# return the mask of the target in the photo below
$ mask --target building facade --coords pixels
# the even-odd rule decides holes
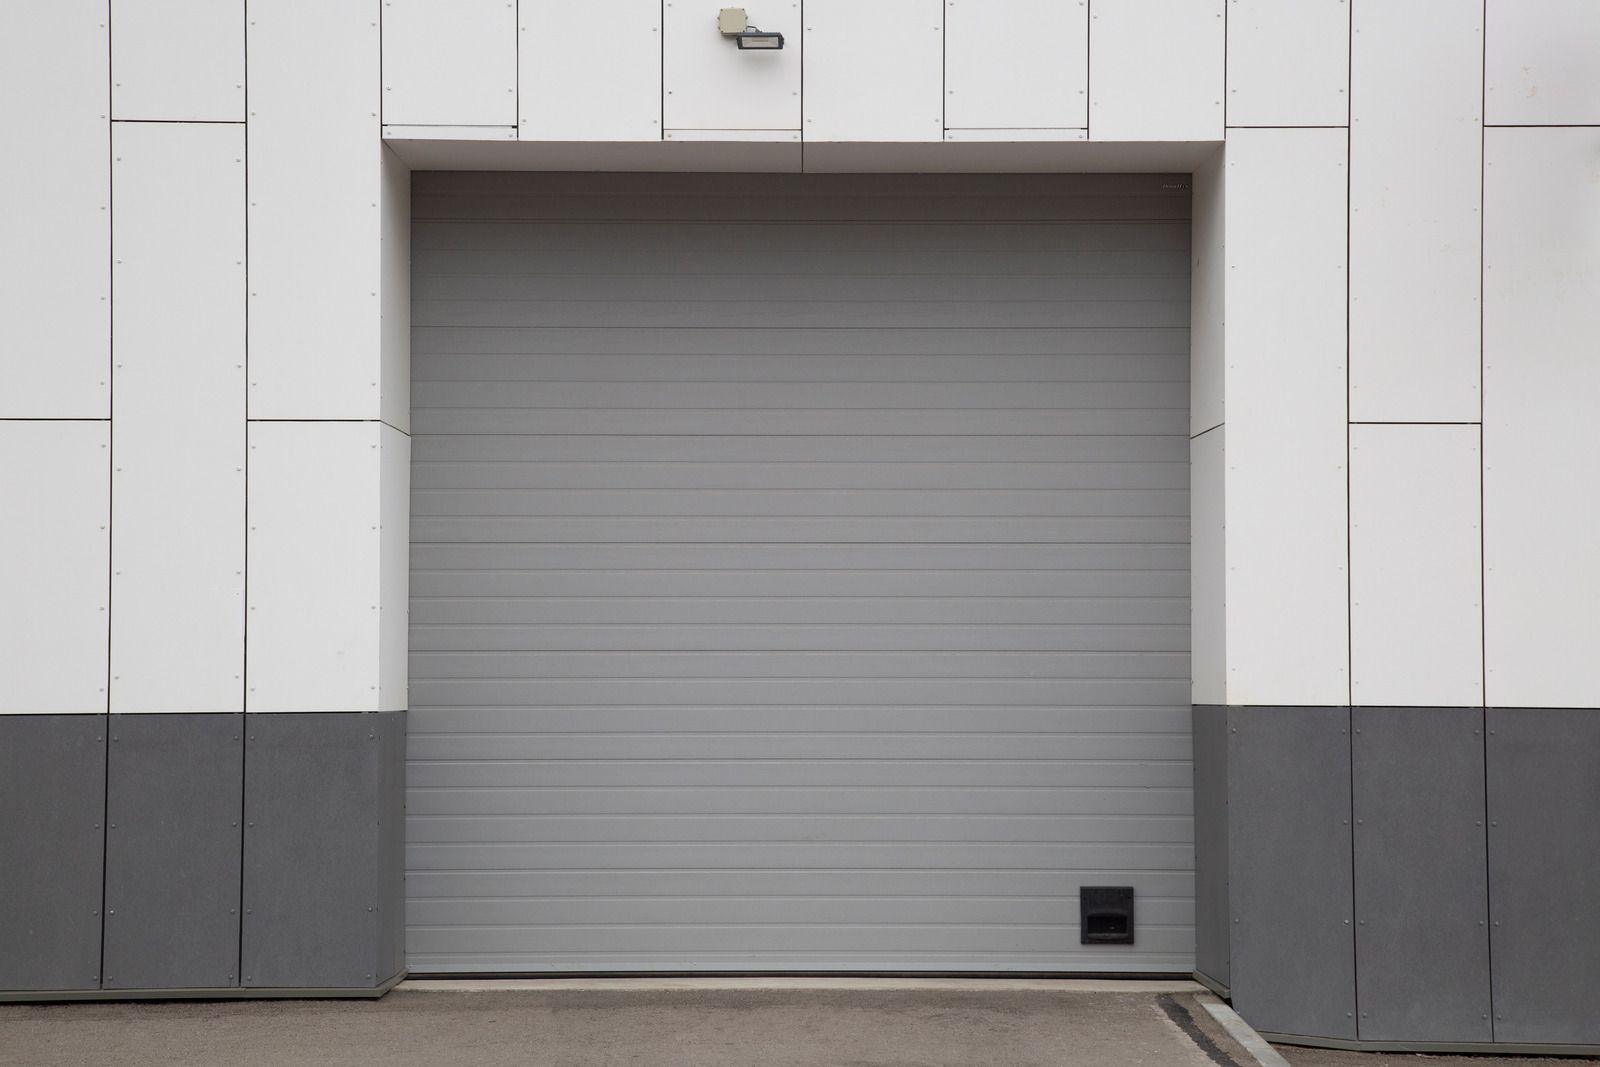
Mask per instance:
[[[0,196],[0,997],[378,995],[404,974],[714,972],[1196,973],[1264,1033],[1358,1047],[1600,1047],[1600,550],[1600,442],[1583,416],[1600,398],[1600,6],[1587,0],[885,0],[748,6],[774,51],[719,33],[717,5],[625,0],[598,9],[536,0],[22,0],[0,12],[0,102],[14,141]],[[1130,929],[1087,909],[1100,886],[1133,891]]]

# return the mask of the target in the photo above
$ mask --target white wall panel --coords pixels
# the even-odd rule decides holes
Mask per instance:
[[[1190,403],[1190,434],[1195,436],[1224,422],[1226,254],[1226,238],[1225,153],[1217,151],[1193,171],[1191,258]]]
[[[5,519],[0,524],[0,698],[0,713],[89,713],[106,711],[109,523],[109,425],[103,421],[0,421],[0,500],[5,501]]]
[[[386,124],[382,129],[382,135],[386,142],[423,141],[517,141],[516,125],[494,126],[419,126]],[[461,161],[456,158],[449,158],[453,164]]]
[[[110,0],[112,23],[111,53],[113,118],[135,120],[241,121],[245,119],[245,0]]]
[[[1431,0],[1427,3],[1356,4],[1352,53],[1350,362],[1352,418],[1358,421],[1477,421],[1480,416],[1480,241],[1482,61],[1482,11],[1478,0]]]
[[[797,0],[786,0],[747,8],[751,23],[763,30],[785,34],[785,49],[774,51],[740,51],[732,39],[721,36],[717,24],[717,8],[679,2],[665,5],[664,119],[667,130],[800,130],[801,118],[801,80],[803,38],[800,9]]]
[[[951,143],[987,143],[1004,144],[1055,143],[1087,140],[1087,128],[1020,129],[991,128],[969,129],[945,129],[944,140]],[[999,158],[991,156],[987,161],[992,167],[991,172],[1003,172]]]
[[[1480,524],[1480,428],[1475,425],[1357,425],[1350,428],[1351,622],[1352,704],[1404,706],[1469,706],[1482,704],[1482,580]]]
[[[0,121],[11,149],[0,173],[0,396],[0,417],[104,418],[109,414],[110,159],[108,105],[109,89],[107,9],[105,0],[8,0],[0,6]]]
[[[1600,64],[1596,55],[1596,42],[1600,40],[1600,4],[1590,0],[1487,0],[1487,122],[1506,125],[1600,125]]]
[[[1285,126],[1344,125],[1348,122],[1349,57],[1351,6],[1349,0],[1232,0],[1227,9],[1227,125],[1232,126]]]
[[[662,109],[662,0],[613,0],[601,6],[554,0],[520,0],[519,31],[520,137],[525,140],[576,141],[660,140]],[[715,9],[706,9],[707,17],[715,17]]]
[[[410,168],[386,145],[382,154],[382,197],[380,242],[382,295],[380,300],[381,332],[381,418],[399,429],[410,432],[410,237],[411,229]]]
[[[1219,140],[1223,137],[1226,34],[1222,0],[1094,0],[1090,21],[1089,136],[1096,141],[1178,140],[1183,141]]]
[[[245,406],[245,130],[237,124],[118,123],[113,135],[116,267],[113,452],[111,707],[112,712],[221,712],[242,710],[244,616]]]
[[[517,120],[517,9],[514,0],[385,0],[382,18],[383,44],[383,122],[393,124],[428,125],[514,125]]]
[[[1600,227],[1600,130],[1590,128],[1488,130],[1486,175],[1484,460],[1487,698],[1495,706],[1600,707],[1600,672],[1594,668],[1600,636],[1600,550],[1596,550],[1600,519],[1600,433],[1594,417],[1600,406]]]
[[[943,0],[881,0],[868,9],[847,0],[808,0],[805,11],[804,138],[817,141],[940,141],[943,136]]]
[[[1225,427],[1219,426],[1191,441],[1190,499],[1191,503],[1191,657],[1192,703],[1219,705],[1227,703],[1226,666],[1226,556],[1224,500],[1225,480]]]
[[[370,711],[380,709],[382,492],[382,424],[374,422],[256,422],[249,427],[248,637],[246,675],[246,710],[254,712]]]
[[[1345,130],[1341,129],[1231,130],[1227,147],[1225,206],[1228,279],[1226,335],[1227,486],[1225,491],[1228,573],[1227,604],[1228,703],[1338,705],[1348,701],[1347,432],[1345,336],[1347,199]]]
[[[664,141],[705,145],[730,144],[774,144],[782,142],[793,143],[801,141],[799,128],[789,130],[744,129],[740,130],[718,129],[666,129],[663,135]],[[696,169],[682,165],[686,160],[681,152],[677,152],[672,156],[661,158],[674,160],[675,166],[671,168],[682,171]],[[798,159],[795,164],[791,169],[798,173]],[[773,169],[768,166],[761,169]]]
[[[1025,129],[1082,128],[1087,126],[1088,50],[1088,6],[1085,0],[947,0],[945,7],[945,126],[962,129]]]
[[[252,418],[377,418],[380,404],[380,94],[378,4],[326,3],[315,0],[277,0],[251,5],[248,28],[249,140],[249,411]]]
[[[409,603],[410,437],[385,424],[380,431],[379,630],[379,711],[406,710],[409,672]]]

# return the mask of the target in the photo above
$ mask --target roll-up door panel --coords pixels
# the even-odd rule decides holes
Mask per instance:
[[[1193,862],[1189,735],[1188,182],[1159,175],[1005,177],[418,174],[415,181],[408,954],[412,972],[801,971],[1187,972],[1193,968]],[[1079,944],[1080,885],[1133,885],[1139,912],[1134,946]]]

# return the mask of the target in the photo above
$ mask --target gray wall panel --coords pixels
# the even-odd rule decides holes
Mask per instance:
[[[1230,932],[1228,832],[1228,738],[1227,707],[1198,705],[1193,708],[1193,794],[1195,825],[1195,881],[1196,969],[1225,988],[1230,982]]]
[[[0,990],[81,990],[98,988],[101,951],[106,745],[104,715],[0,715]]]
[[[1489,709],[1487,745],[1490,891],[1495,1035],[1496,1041],[1600,1043],[1600,822],[1600,711],[1589,709]]]
[[[108,836],[106,848],[106,909],[103,987],[109,989],[158,989],[228,987],[238,985],[239,921],[243,763],[243,716],[236,714],[145,714],[112,716],[108,778]]]
[[[805,969],[1190,971],[1194,963],[1189,715],[1187,183],[1150,175],[749,177],[424,174],[416,176],[409,850],[412,970]],[[1079,945],[1076,894],[1083,885],[1134,885],[1139,917],[1134,947]]]
[[[405,969],[405,773],[406,713],[386,713],[377,716],[380,749],[378,817],[380,836],[377,979],[381,981]]]
[[[1483,712],[1472,708],[1358,708],[1353,711],[1354,856],[1360,1039],[1382,1041],[1491,1041],[1484,812]]]
[[[392,888],[384,884],[395,876],[383,824],[396,813],[383,809],[395,792],[384,769],[387,723],[404,713],[322,714],[260,714],[247,716],[242,967],[246,987],[371,987],[385,981],[381,907]]]
[[[1229,782],[1230,898],[1233,920],[1230,983],[1234,1006],[1252,1026],[1268,1032],[1356,1038],[1352,884],[1350,716],[1347,708],[1236,707],[1229,710],[1228,771]]]

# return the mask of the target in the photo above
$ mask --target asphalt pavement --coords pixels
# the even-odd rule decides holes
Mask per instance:
[[[1197,986],[1032,982],[948,982],[908,986],[847,980],[817,988],[779,981],[740,988],[683,983],[529,983],[523,988],[488,990],[468,985],[400,988],[377,1001],[192,1001],[0,1005],[0,1065],[7,1067],[403,1067],[839,1067],[1118,1067],[1258,1067],[1258,1062],[1203,1010]],[[1292,1067],[1434,1067],[1549,1062],[1353,1054],[1279,1048]]]

